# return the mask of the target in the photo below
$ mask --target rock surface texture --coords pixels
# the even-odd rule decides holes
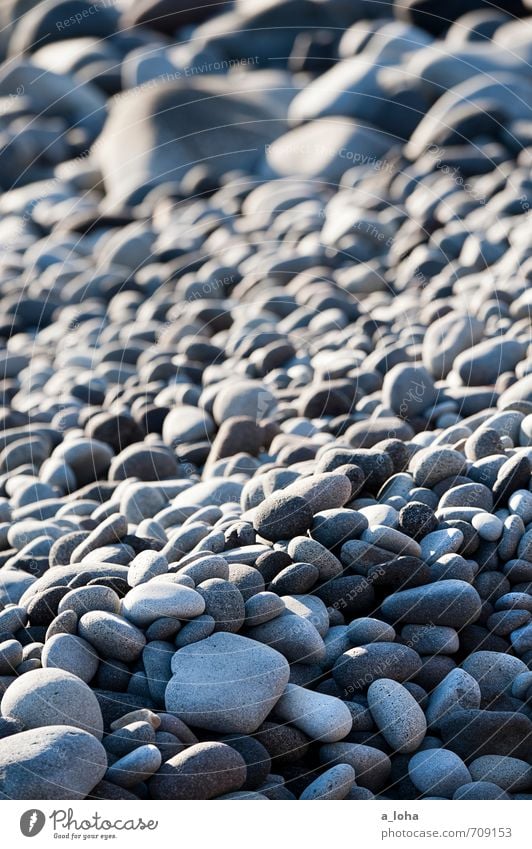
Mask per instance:
[[[73,800],[221,799],[290,800],[532,799],[532,34],[531,1],[510,3],[341,0],[237,0],[223,4],[174,0],[2,0],[0,11],[0,799]]]

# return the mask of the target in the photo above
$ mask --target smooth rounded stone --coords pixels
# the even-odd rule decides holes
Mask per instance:
[[[325,648],[325,654],[323,659],[320,663],[321,669],[326,670],[331,669],[338,657],[351,647],[351,643],[347,634],[347,629],[345,625],[333,625],[328,628],[327,632],[323,637]],[[301,683],[295,681],[292,683]]]
[[[408,690],[396,681],[386,678],[382,678],[370,684],[367,695],[369,709],[378,728],[391,748],[397,752],[408,752],[417,751],[425,736],[427,728],[425,717],[422,710]]]
[[[165,574],[168,570],[168,561],[163,555],[154,551],[147,550],[139,552],[129,564],[128,575],[128,584],[132,587],[145,583],[157,575]]]
[[[153,640],[147,643],[142,653],[142,661],[147,680],[150,695],[156,705],[164,705],[166,686],[171,677],[171,660],[175,651],[174,645],[168,641],[158,640]]]
[[[94,735],[71,725],[57,724],[23,731],[0,740],[0,790],[4,798],[22,800],[83,800],[102,778],[107,768],[106,751]]]
[[[527,611],[512,610],[496,612],[488,618],[486,625],[491,632],[500,636],[507,636],[523,625],[528,625],[532,620],[532,615]]]
[[[513,631],[511,635],[511,639],[512,647],[517,654],[523,655],[526,660],[526,653],[532,649],[532,628],[530,624],[527,624]]]
[[[399,511],[398,520],[398,528],[413,539],[418,541],[428,534],[436,530],[438,523],[433,511],[428,505],[418,502],[412,501],[407,504]]]
[[[359,422],[352,425],[348,428],[345,435],[346,440],[355,448],[370,448],[390,438],[390,434],[394,434],[394,439],[403,441],[407,441],[414,436],[414,432],[410,425],[402,418],[394,416],[382,416],[377,419],[364,422]]]
[[[412,648],[395,643],[385,642],[374,642],[366,645],[352,648],[339,657],[334,666],[332,672],[334,680],[343,691],[351,694],[360,692],[368,688],[371,683],[383,677],[399,682],[403,682],[415,676],[421,667],[421,661],[419,655]]]
[[[288,609],[282,615],[265,623],[248,629],[248,636],[252,639],[276,649],[291,663],[318,663],[323,659],[325,652],[323,640],[313,622],[309,619],[292,613]]]
[[[472,517],[471,524],[482,539],[492,542],[499,540],[503,533],[504,525],[500,518],[489,513],[480,513]]]
[[[466,761],[486,755],[499,755],[510,756],[528,761],[532,753],[532,721],[522,713],[505,711],[488,710],[460,709],[454,711],[440,722],[439,731],[446,747],[456,753]]]
[[[212,578],[198,585],[197,591],[205,601],[205,613],[213,618],[215,622],[214,632],[222,631],[236,633],[241,629],[245,618],[245,605],[242,595],[236,586],[229,581],[217,578]]]
[[[483,781],[474,781],[457,788],[453,796],[453,800],[469,801],[490,800],[508,800],[511,798],[504,790],[494,783]]]
[[[67,610],[55,617],[47,628],[45,636],[46,641],[55,635],[64,633],[75,634],[77,629],[78,618],[74,611]]]
[[[352,496],[352,487],[349,478],[340,472],[334,472],[316,473],[310,476],[302,478],[288,485],[284,491],[286,495],[296,495],[304,499],[311,508],[314,514],[325,510],[341,508]]]
[[[289,668],[287,661],[278,651],[241,635],[221,632],[201,641],[178,650],[172,660],[173,676],[166,689],[166,709],[175,713],[186,722],[194,726],[224,733],[234,732],[247,734],[255,732],[276,703],[288,682]]]
[[[329,630],[329,614],[327,608],[321,599],[311,594],[301,595],[286,595],[281,597],[286,609],[296,615],[309,620],[315,627],[323,639]]]
[[[352,720],[351,715],[345,703],[335,697],[315,692],[293,684],[288,684],[283,694],[277,703],[275,709],[276,715],[305,733],[310,739],[328,743],[333,743],[343,739],[348,735],[352,727]]]
[[[266,418],[275,410],[276,400],[269,390],[261,383],[250,380],[234,380],[220,384],[220,389],[215,398],[212,411],[214,420],[219,425],[228,419],[237,416],[245,416],[257,421]]]
[[[188,507],[192,504],[198,507],[219,506],[231,502],[235,502],[239,503],[243,488],[242,483],[228,478],[212,478],[214,479],[199,482],[179,493],[173,500],[173,506],[176,508]]]
[[[202,614],[205,610],[205,601],[199,593],[189,587],[165,581],[156,581],[152,580],[130,590],[122,601],[122,614],[135,625],[142,626],[148,625],[160,617],[170,617],[187,620],[192,619]]]
[[[118,613],[120,610],[120,599],[114,590],[107,586],[94,585],[79,587],[71,590],[64,595],[59,602],[58,607],[58,614],[71,610],[79,617],[91,611],[103,611],[111,613]]]
[[[244,789],[251,790],[261,787],[271,773],[271,759],[268,751],[258,740],[253,737],[246,735],[228,735],[220,741],[228,744],[240,754],[246,763],[247,771],[246,783]]]
[[[176,636],[174,642],[178,649],[190,644],[198,642],[207,638],[214,632],[216,623],[214,618],[207,614],[202,614],[184,625],[179,631]]]
[[[342,574],[343,568],[340,562],[334,555],[318,542],[307,537],[301,536],[296,536],[290,540],[288,547],[288,553],[293,562],[299,562],[310,563],[318,568],[320,580],[328,581]]]
[[[312,526],[313,512],[311,506],[300,495],[289,495],[282,491],[268,497],[254,511],[253,526],[260,536],[271,541],[287,539],[303,534]]]
[[[384,158],[391,145],[390,139],[386,134],[345,117],[339,122],[334,117],[313,120],[282,135],[270,145],[267,152],[266,171],[267,175],[279,178],[298,177],[307,180],[323,180],[329,183],[338,184],[350,161],[340,154],[346,150],[356,162],[374,161]],[[306,415],[305,407],[299,411],[301,415]]]
[[[107,751],[118,757],[121,757],[131,752],[140,745],[155,742],[155,730],[151,723],[145,720],[136,720],[119,726],[104,738],[104,746]]]
[[[161,767],[162,759],[160,751],[154,744],[140,745],[133,751],[116,761],[107,769],[106,780],[121,787],[131,788],[140,782],[148,780]]]
[[[390,625],[377,619],[369,617],[362,617],[351,622],[347,628],[347,633],[349,640],[353,646],[363,646],[372,642],[394,642],[396,635],[394,628]]]
[[[128,523],[126,517],[119,513],[115,513],[108,517],[77,546],[71,554],[70,564],[80,563],[86,556],[96,549],[119,542],[127,534],[128,528]]]
[[[206,411],[192,406],[182,405],[170,411],[164,420],[162,435],[164,442],[171,447],[175,448],[184,443],[195,442],[211,437],[216,429],[211,416]]]
[[[385,407],[392,409],[396,414],[405,419],[410,419],[421,413],[436,402],[437,393],[433,378],[426,368],[420,366],[416,366],[406,363],[397,363],[385,375],[382,387],[382,401]]]
[[[201,742],[187,748],[164,763],[148,783],[151,795],[154,799],[191,800],[209,799],[239,790],[244,786],[247,776],[246,762],[234,748],[222,742]]]
[[[410,779],[418,790],[425,795],[433,795],[448,798],[452,798],[457,789],[469,783],[472,777],[468,769],[461,759],[453,752],[438,748],[418,752],[410,759],[408,769]]]
[[[335,578],[314,589],[314,594],[321,598],[329,609],[340,612],[345,619],[351,620],[358,615],[367,613],[373,608],[375,595],[372,585],[365,577],[358,575],[345,575]]]
[[[485,340],[458,355],[453,363],[453,369],[459,376],[464,386],[482,386],[493,385],[500,374],[514,370],[516,365],[524,356],[526,352],[526,347],[522,341],[500,337]]]
[[[23,650],[21,645],[16,639],[11,639],[0,642],[0,675],[8,675],[15,674],[16,669],[23,660]]]
[[[99,659],[92,646],[85,639],[69,634],[57,634],[46,641],[42,653],[41,660],[43,668],[56,668],[65,670],[78,677],[86,683],[90,682],[98,670]]]
[[[195,561],[185,565],[179,569],[177,574],[181,576],[187,575],[191,578],[195,585],[212,578],[219,578],[227,581],[229,577],[229,567],[226,560],[222,555],[209,554],[198,557]]]
[[[229,562],[229,581],[239,590],[245,602],[254,595],[265,590],[263,578],[260,572],[250,565],[243,563],[235,563]]]
[[[103,729],[102,715],[98,702],[90,688],[79,678],[66,671],[57,669],[37,669],[26,673],[11,684],[4,694],[1,704],[2,715],[20,720],[26,729],[41,728],[45,726],[67,725],[87,730],[98,739],[102,739]]]
[[[247,600],[245,604],[245,623],[246,627],[251,627],[265,623],[281,615],[286,610],[285,601],[274,592],[267,591],[258,593]]]
[[[366,573],[368,581],[374,586],[386,586],[395,589],[405,589],[419,586],[429,583],[431,579],[431,571],[428,565],[421,559],[404,556],[382,561],[369,566]]]
[[[481,600],[475,589],[464,581],[454,580],[443,580],[432,584],[395,593],[385,599],[381,608],[383,616],[394,623],[398,621],[413,624],[433,624],[459,629],[478,619],[481,608]]]
[[[462,531],[453,527],[435,531],[427,535],[421,540],[420,549],[420,558],[430,565],[444,556],[458,551],[464,542],[464,537]]]
[[[515,555],[521,538],[525,532],[525,528],[522,518],[516,515],[510,515],[503,520],[503,533],[498,545],[498,554],[501,560],[506,561],[511,560]]]
[[[390,774],[391,768],[390,758],[382,751],[375,747],[367,745],[347,742],[334,742],[321,746],[319,755],[321,763],[328,766],[343,763],[351,765],[355,771],[357,785],[372,791],[377,792],[383,788]]]
[[[422,359],[425,366],[436,379],[444,379],[450,371],[457,356],[479,342],[482,338],[484,327],[483,323],[473,315],[461,315],[451,312],[430,324],[425,333],[422,346]]]
[[[401,639],[408,645],[416,649],[417,652],[422,655],[453,654],[459,650],[459,636],[456,630],[448,627],[432,625],[406,625],[401,631]]]
[[[24,627],[27,623],[28,618],[26,609],[20,605],[12,605],[14,606],[4,608],[0,613],[0,633],[5,634],[15,634],[19,629]]]
[[[479,508],[485,511],[490,512],[493,506],[493,501],[490,490],[484,485],[477,483],[468,483],[452,487],[445,492],[440,499],[438,510],[440,511],[444,509],[453,507],[458,508],[462,507],[469,508]]]
[[[310,563],[294,563],[280,571],[269,584],[270,591],[274,592],[279,595],[284,595],[310,592],[319,580],[319,569],[314,565]]]
[[[508,500],[508,507],[512,514],[514,514],[520,517],[525,525],[532,521],[532,493],[528,490],[518,490],[512,494]]]
[[[150,710],[141,708],[125,714],[118,719],[110,723],[111,731],[116,731],[132,723],[138,722],[150,724],[154,730],[160,729],[162,720],[159,715]]]
[[[312,538],[316,540],[330,550],[340,546],[349,539],[357,538],[368,526],[368,522],[365,516],[358,511],[338,508],[340,509],[323,510],[315,514],[310,531]]]
[[[512,683],[516,676],[527,671],[527,667],[521,660],[506,653],[493,651],[477,651],[470,654],[461,664],[462,668],[478,682],[482,697],[483,703],[488,704],[511,687]]]
[[[463,474],[466,469],[466,461],[463,455],[457,451],[450,448],[437,448],[427,447],[415,453],[409,465],[409,470],[413,475],[415,486],[432,487],[446,478]]]
[[[61,537],[53,543],[49,553],[49,561],[51,567],[66,566],[70,564],[72,554],[81,543],[90,536],[88,531],[73,531]]]
[[[300,797],[301,800],[338,800],[345,799],[355,781],[355,772],[352,766],[348,764],[338,764],[328,770],[312,782],[307,787]]]
[[[387,527],[383,525],[373,525],[362,533],[361,539],[369,544],[377,546],[398,555],[420,557],[421,553],[420,545],[413,539],[394,528]]]
[[[505,461],[498,471],[496,479],[492,489],[494,498],[494,507],[496,508],[505,505],[512,493],[522,489],[526,489],[529,485],[532,467],[528,457],[517,454]]]
[[[466,457],[471,460],[477,460],[497,454],[502,454],[504,449],[502,443],[500,433],[494,429],[483,425],[482,427],[475,431],[467,439],[464,446]]]
[[[111,658],[128,663],[138,658],[142,651],[146,642],[144,635],[141,631],[122,616],[104,611],[95,610],[82,615],[78,624],[78,634],[87,641],[104,657]]]
[[[508,793],[525,792],[532,787],[532,767],[523,760],[509,756],[491,755],[486,755],[476,759],[470,763],[469,770],[473,781],[487,781],[497,785]]]

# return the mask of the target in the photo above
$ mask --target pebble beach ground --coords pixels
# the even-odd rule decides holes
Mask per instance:
[[[223,4],[177,0],[1,0],[0,30],[0,799],[162,799],[293,800],[532,799],[532,3],[422,0],[237,0]]]

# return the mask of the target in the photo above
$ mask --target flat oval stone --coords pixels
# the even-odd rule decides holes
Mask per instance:
[[[78,634],[91,644],[102,656],[122,661],[127,663],[137,659],[145,646],[146,638],[142,632],[123,617],[112,613],[101,611],[91,611],[81,617],[78,624]]]
[[[0,792],[6,798],[21,800],[84,800],[102,778],[107,768],[107,757],[104,747],[94,735],[77,727],[62,723],[26,730],[0,740]]]
[[[247,775],[246,763],[240,754],[227,744],[219,742],[201,742],[189,747],[165,762],[149,782],[149,787],[152,798],[177,800],[209,799],[238,790],[244,785]]]
[[[224,733],[234,732],[247,734],[255,732],[278,700],[288,681],[289,675],[288,662],[279,652],[254,640],[239,635],[221,632],[177,651],[172,660],[173,676],[166,689],[166,707],[186,722],[194,726]]]
[[[103,734],[103,725],[102,714],[97,700],[90,688],[79,678],[66,671],[57,669],[37,669],[28,672],[16,679],[5,692],[1,702],[2,715],[19,719],[27,729],[49,726],[68,725],[87,730],[100,740]]]
[[[401,591],[388,596],[382,604],[382,614],[389,620],[393,622],[401,621],[414,624],[433,624],[456,628],[461,628],[478,619],[481,608],[481,600],[475,589],[464,581],[456,580],[443,580],[422,587]]]
[[[375,747],[363,744],[344,742],[337,742],[324,745],[320,748],[320,759],[321,763],[329,765],[340,763],[350,764],[355,770],[357,784],[364,788],[377,792],[383,788],[391,772],[391,761],[387,754]]]
[[[395,681],[403,682],[414,676],[421,669],[421,661],[416,651],[409,647],[394,643],[386,642],[375,642],[351,649],[340,656],[334,665],[332,674],[337,684],[347,693],[357,693],[364,690],[372,683],[383,676],[383,671],[386,677]]]
[[[368,689],[368,705],[377,727],[393,750],[399,752],[411,752],[417,750],[425,737],[427,726],[424,714],[416,701],[406,688],[396,681],[386,678],[382,678],[373,682]]]
[[[507,755],[528,761],[532,755],[532,721],[522,713],[515,712],[488,710],[460,709],[451,713],[440,724],[440,732],[446,748],[455,752],[465,760],[480,757],[484,755]]]
[[[423,794],[451,798],[458,788],[471,782],[471,774],[462,760],[453,752],[438,748],[418,752],[410,759],[408,767],[409,777],[416,788]]]
[[[349,733],[352,726],[352,717],[347,707],[340,699],[320,693],[315,692],[293,684],[288,684],[282,696],[276,706],[276,713],[284,720],[302,731],[313,740],[319,740],[326,743],[331,743],[344,739]]]
[[[122,601],[122,607],[123,615],[136,625],[145,626],[163,616],[186,620],[195,618],[203,613],[205,609],[205,602],[201,595],[188,587],[173,583],[153,580],[131,589]]]
[[[336,766],[332,767],[311,783],[300,796],[300,800],[340,800],[345,798],[355,781],[355,772],[352,766],[348,764],[339,764]]]
[[[80,637],[69,634],[57,634],[46,641],[42,653],[41,660],[43,668],[56,668],[63,669],[78,677],[86,683],[90,682],[98,670],[99,658],[92,645]]]
[[[260,536],[273,542],[284,539],[290,539],[306,532],[312,523],[313,512],[309,504],[299,495],[287,495],[282,491],[269,496],[255,510],[253,518],[253,526]]]
[[[470,774],[474,781],[485,781],[492,782],[508,792],[513,793],[529,791],[532,786],[532,766],[523,760],[511,756],[493,755],[484,755],[471,762],[469,766]]]
[[[416,486],[431,487],[448,477],[460,475],[466,470],[466,461],[464,456],[457,451],[449,448],[429,448],[418,451],[412,459],[409,468],[413,476]]]

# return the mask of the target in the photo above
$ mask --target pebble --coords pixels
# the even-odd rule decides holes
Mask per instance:
[[[43,649],[41,659],[43,668],[57,668],[65,670],[78,677],[86,683],[90,682],[96,673],[99,663],[98,656],[90,644],[86,640],[71,634],[57,634],[47,639]]]
[[[88,731],[100,740],[103,733],[103,723],[101,711],[97,699],[87,684],[78,677],[62,669],[45,668],[29,671],[15,680],[7,689],[3,696],[1,705],[2,715],[20,720],[26,729],[36,729],[48,726],[68,725]]]
[[[107,770],[105,779],[120,787],[129,788],[134,787],[139,783],[148,780],[161,767],[162,757],[160,752],[156,745],[147,744],[139,746],[133,751],[116,761]]]
[[[205,601],[199,593],[189,587],[167,582],[156,582],[152,580],[131,589],[122,602],[122,610],[125,617],[135,625],[140,626],[148,625],[162,616],[188,620],[200,615],[205,611]]]
[[[142,631],[121,616],[104,611],[92,611],[82,615],[78,624],[78,634],[105,657],[116,659],[127,663],[137,659],[145,645],[146,639]]]
[[[377,792],[383,788],[390,774],[391,768],[391,762],[389,756],[380,749],[369,745],[345,742],[337,742],[324,745],[320,748],[320,762],[327,765],[342,763],[350,764],[355,770],[357,786]]]
[[[473,587],[461,580],[443,580],[423,587],[410,589],[391,594],[382,605],[383,615],[392,622],[401,621],[414,624],[431,624],[457,628],[461,628],[477,620],[481,609],[481,599]]]
[[[329,769],[318,778],[309,784],[300,797],[301,800],[340,800],[346,798],[355,780],[355,772],[352,766],[348,764],[340,764]]]
[[[400,682],[405,681],[414,676],[421,669],[421,661],[416,651],[409,647],[395,643],[379,641],[350,649],[339,657],[333,668],[333,676],[338,686],[348,693],[352,694],[366,689],[371,684],[385,675],[389,679]]]
[[[276,712],[279,717],[305,733],[309,738],[326,743],[333,743],[343,739],[349,734],[352,726],[352,718],[347,706],[338,698],[315,692],[293,684],[288,684],[285,690],[276,705]]]
[[[37,726],[12,735],[0,740],[0,790],[4,798],[26,800],[84,800],[103,777],[107,768],[107,758],[103,746],[93,734],[69,724],[57,723],[43,727]]]
[[[431,795],[450,799],[458,789],[471,782],[472,775],[462,760],[454,752],[436,748],[418,752],[410,759],[408,767],[409,777],[417,789],[425,795]]]
[[[166,689],[166,709],[175,713],[184,721],[197,727],[224,733],[233,732],[248,734],[255,732],[281,696],[289,677],[289,666],[282,654],[271,648],[246,637],[226,632],[221,632],[176,651],[171,664],[173,676]]]
[[[247,775],[246,763],[240,754],[227,744],[219,742],[201,742],[191,746],[166,761],[149,781],[150,792],[156,799],[209,799],[240,790],[245,783]]]
[[[376,725],[391,748],[397,752],[412,752],[417,750],[425,737],[427,725],[424,713],[408,690],[398,682],[384,677],[370,684],[367,695],[368,705]]]

